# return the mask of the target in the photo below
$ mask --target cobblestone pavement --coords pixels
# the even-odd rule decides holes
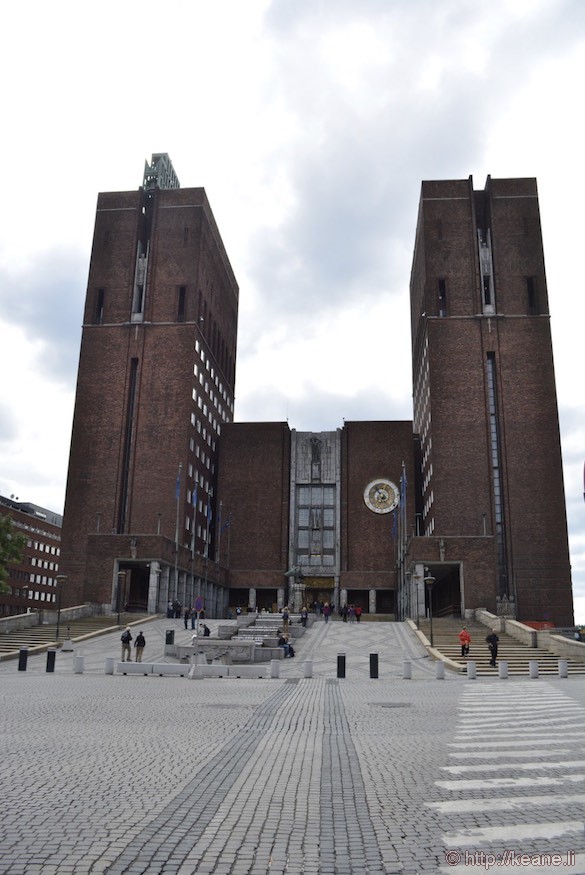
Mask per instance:
[[[31,656],[26,672],[18,672],[16,661],[0,664],[1,731],[0,874],[5,875],[154,875],[306,873],[314,875],[485,871],[490,860],[472,854],[576,852],[575,861],[559,871],[585,872],[584,816],[585,812],[585,696],[582,680],[468,680],[448,673],[441,681],[413,635],[401,624],[320,622],[295,643],[298,656],[282,662],[280,679],[206,679],[104,675],[104,657],[118,655],[120,631],[83,643],[84,674],[74,674],[72,654],[58,653],[55,673],[45,672],[46,655]],[[149,661],[163,659],[165,629],[174,627],[178,644],[191,638],[179,621],[160,620],[144,625]],[[379,654],[379,679],[370,678],[369,653]],[[346,678],[336,678],[337,656],[346,655]],[[542,873],[554,871],[539,861],[521,870]],[[403,660],[411,661],[412,680],[403,679]],[[304,664],[312,661],[313,678],[304,678]],[[495,872],[519,871],[514,863]]]

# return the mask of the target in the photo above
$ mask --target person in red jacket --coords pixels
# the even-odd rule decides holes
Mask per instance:
[[[465,626],[464,626],[459,634],[459,638],[461,645],[461,656],[464,657],[469,654],[470,645],[471,641],[471,637]]]

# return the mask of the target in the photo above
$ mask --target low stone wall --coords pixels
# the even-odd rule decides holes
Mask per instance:
[[[509,619],[505,619],[505,628],[504,630],[507,634],[529,647],[534,648],[538,647],[538,634],[536,630],[517,621]],[[548,643],[543,646],[548,647]]]
[[[12,631],[18,631],[40,625],[40,617],[37,611],[33,612],[5,617],[0,620],[0,633],[6,633]]]
[[[189,659],[197,653],[203,653],[208,660],[218,659],[227,653],[234,662],[251,663],[255,662],[255,650],[260,648],[252,641],[225,641],[216,639],[204,638],[192,645],[165,645],[165,655],[174,656],[180,660]]]
[[[68,621],[85,617],[92,616],[95,614],[95,608],[90,603],[61,609],[60,614],[60,622],[65,628]],[[40,622],[49,624],[56,623],[58,614],[56,610],[44,610],[39,613],[41,618]]]
[[[585,663],[585,643],[578,641],[569,639],[563,636],[553,634],[553,631],[546,632],[548,640],[547,644],[538,646],[545,646],[553,653],[564,659],[569,659],[572,661]],[[539,642],[543,633],[539,632],[538,634]]]
[[[17,631],[45,624],[53,624],[57,622],[57,610],[45,610],[39,611],[35,610],[28,613],[4,617],[0,619],[0,633],[13,631]],[[95,612],[94,607],[90,604],[85,604],[67,608],[63,608],[60,613],[61,618],[60,621],[66,629],[67,621],[93,615]]]
[[[498,632],[505,632],[505,618],[497,616],[483,608],[475,609],[475,619],[479,622],[487,627],[491,630],[495,629]]]

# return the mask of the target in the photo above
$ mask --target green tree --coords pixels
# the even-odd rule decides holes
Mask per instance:
[[[0,515],[0,594],[8,593],[11,589],[5,584],[8,577],[8,565],[19,564],[22,560],[23,552],[27,540],[25,536],[15,530],[13,521],[11,516],[7,515]]]

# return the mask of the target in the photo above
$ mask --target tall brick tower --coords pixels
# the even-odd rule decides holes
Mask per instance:
[[[413,357],[414,431],[420,435],[421,475],[417,536],[412,541],[409,558],[412,573],[432,577],[434,609],[485,607],[493,611],[516,613],[519,619],[570,625],[573,621],[568,540],[548,300],[536,181],[532,179],[488,179],[484,191],[474,191],[472,180],[423,182],[411,282],[411,322]]]
[[[143,186],[136,191],[99,194],[85,309],[63,528],[61,570],[69,578],[63,592],[65,604],[89,601],[114,608],[127,605],[155,611],[174,598],[185,604],[201,593],[212,610],[223,610],[223,590],[214,558],[216,451],[222,424],[233,419],[239,289],[203,188],[181,189],[168,155],[157,153],[145,167]]]

